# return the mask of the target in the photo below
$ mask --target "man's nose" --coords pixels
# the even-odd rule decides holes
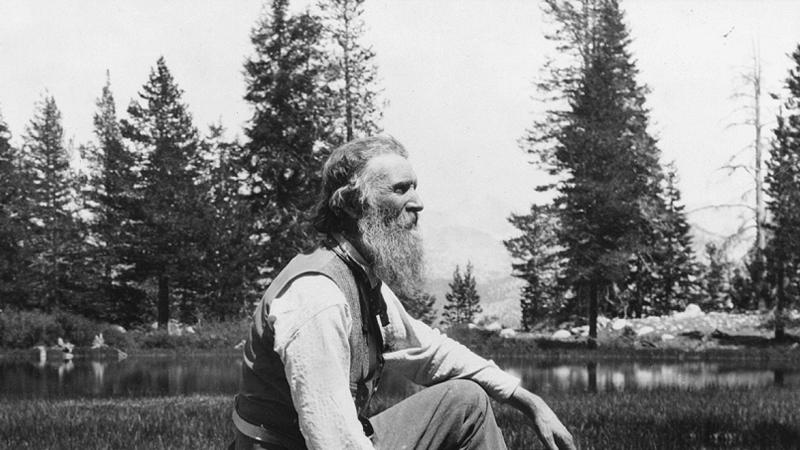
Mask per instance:
[[[406,205],[406,210],[413,212],[418,212],[424,209],[424,205],[418,192],[413,186],[410,191],[410,198]]]

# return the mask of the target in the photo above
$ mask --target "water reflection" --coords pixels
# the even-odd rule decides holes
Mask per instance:
[[[227,354],[184,357],[131,357],[122,361],[73,361],[52,363],[0,361],[0,398],[108,397],[173,396],[195,394],[212,394],[233,395],[237,391],[241,360],[240,356]],[[767,367],[749,363],[691,362],[674,363],[652,362],[598,362],[568,363],[516,358],[497,361],[499,365],[521,378],[524,385],[538,392],[558,391],[593,392],[651,389],[700,389],[712,386],[758,388],[777,386],[794,389],[800,388],[800,369]],[[388,374],[381,385],[387,393],[409,393],[414,389],[402,380],[394,380]]]
[[[656,363],[652,362],[591,362],[578,364],[519,361],[510,360],[500,364],[522,379],[524,385],[538,391],[578,391],[593,392],[667,388],[698,389],[713,387],[763,388],[772,386],[800,388],[800,371],[793,369],[760,367],[755,365],[709,362]]]
[[[22,397],[26,398],[69,397],[120,397],[169,396],[193,394],[233,394],[237,391],[241,362],[240,357],[233,355],[202,355],[189,358],[158,357],[129,358],[122,361],[97,361],[73,360],[65,362],[14,362],[0,361],[0,398]]]

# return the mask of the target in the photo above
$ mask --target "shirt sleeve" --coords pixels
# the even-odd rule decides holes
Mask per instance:
[[[349,388],[350,355],[349,338],[352,322],[348,304],[342,293],[333,281],[322,275],[307,275],[294,280],[283,294],[272,302],[269,319],[272,323],[275,331],[275,349],[282,359],[294,406],[298,414],[300,428],[309,449],[333,448],[362,449],[374,449],[372,442],[364,435]]]
[[[389,325],[383,329],[384,341],[388,344],[389,352],[385,353],[386,369],[397,371],[416,383],[426,386],[450,379],[470,379],[481,385],[493,399],[504,401],[509,399],[520,383],[519,379],[500,369],[493,361],[482,358],[464,346],[424,323],[411,317],[391,290],[384,286],[382,293],[386,302],[390,321]]]

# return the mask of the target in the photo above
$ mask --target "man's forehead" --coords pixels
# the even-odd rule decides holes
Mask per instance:
[[[407,159],[400,155],[392,153],[387,153],[376,156],[370,159],[365,168],[366,171],[375,177],[386,180],[390,183],[406,180],[416,180],[416,175],[411,164]]]

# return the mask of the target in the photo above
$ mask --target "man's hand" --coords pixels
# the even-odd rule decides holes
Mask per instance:
[[[523,413],[532,420],[534,428],[539,438],[546,447],[550,450],[576,450],[571,434],[561,422],[549,406],[545,403],[543,399],[520,386],[516,388],[508,402]]]

